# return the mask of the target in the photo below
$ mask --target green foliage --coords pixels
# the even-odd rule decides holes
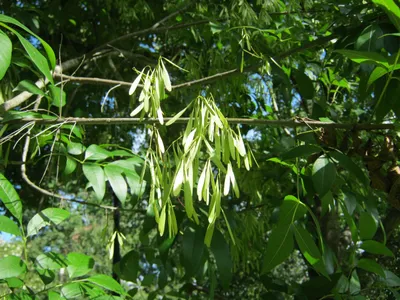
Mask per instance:
[[[0,230],[7,241],[0,241],[0,298],[13,299],[206,299],[357,299],[398,297],[398,226],[400,218],[398,104],[400,7],[396,1],[183,1],[119,1],[101,0],[96,2],[46,1],[0,3],[0,113]],[[53,49],[58,49],[58,67]]]

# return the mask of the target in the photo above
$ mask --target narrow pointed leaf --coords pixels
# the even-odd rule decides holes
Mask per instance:
[[[268,272],[278,265],[285,261],[293,251],[294,244],[293,235],[291,229],[292,224],[285,224],[287,225],[282,225],[274,229],[270,235],[267,244],[267,248],[265,253],[263,262],[262,273]]]
[[[0,199],[13,216],[21,223],[22,221],[22,203],[19,197],[12,184],[6,179],[2,173],[0,173]]]
[[[233,276],[232,271],[233,264],[232,261],[229,246],[221,232],[217,230],[213,233],[214,237],[211,243],[210,249],[214,256],[219,274],[219,278],[222,286],[226,291],[229,287]]]
[[[93,188],[95,192],[96,196],[98,200],[102,200],[104,196],[105,192],[105,177],[103,169],[99,166],[95,164],[87,163],[82,166],[83,172],[85,176],[86,177]]]
[[[101,287],[121,295],[123,295],[127,293],[125,291],[117,281],[111,277],[106,275],[98,274],[85,279],[85,281],[87,281],[95,284]]]
[[[21,236],[21,233],[19,228],[17,224],[9,218],[5,216],[0,216],[0,231],[15,235],[16,236]]]
[[[121,203],[125,203],[127,195],[127,184],[123,176],[122,175],[122,169],[116,166],[108,164],[104,167],[104,171],[107,178],[115,194]]]
[[[364,259],[360,259],[357,264],[357,267],[376,274],[384,278],[386,276],[382,266],[375,261],[371,259],[367,259],[363,258]]]
[[[59,224],[69,218],[70,214],[68,211],[58,208],[47,208],[36,214],[33,217],[29,222],[27,226],[27,236],[36,235],[39,231],[39,230],[46,226],[54,226]]]
[[[320,197],[323,197],[331,188],[336,178],[336,170],[335,166],[328,157],[322,154],[315,162],[313,166],[312,173],[312,178],[315,190],[316,190]]]
[[[11,41],[6,34],[2,31],[0,31],[0,80],[3,78],[10,65],[11,61],[12,53],[12,43]]]
[[[383,255],[387,256],[394,257],[394,253],[383,244],[379,242],[372,240],[366,240],[365,242],[364,240],[360,246],[360,248],[370,253],[374,254]]]
[[[18,38],[27,53],[32,61],[41,72],[49,81],[50,83],[54,84],[54,83],[50,70],[48,63],[46,59],[34,46],[15,30],[12,30],[13,32]]]

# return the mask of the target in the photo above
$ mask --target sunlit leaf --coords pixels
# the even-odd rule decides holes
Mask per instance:
[[[54,52],[47,42],[46,42],[33,32],[27,27],[18,21],[11,17],[4,15],[0,15],[0,22],[9,23],[13,24],[21,28],[39,40],[43,46],[46,52],[50,62],[51,67],[53,68],[55,67],[56,59]]]
[[[68,254],[67,259],[68,263],[67,261],[68,266],[67,268],[70,278],[73,278],[85,275],[92,270],[94,265],[94,261],[92,257],[86,255],[81,253],[72,252]]]
[[[39,230],[46,226],[52,226],[57,225],[69,218],[70,214],[68,211],[58,208],[47,208],[36,214],[32,218],[29,222],[27,226],[27,235],[29,236],[37,234]]]
[[[21,236],[21,233],[19,228],[18,225],[9,218],[5,216],[0,216],[0,231],[15,235],[16,236]]]
[[[13,277],[17,277],[26,272],[27,268],[25,263],[18,257],[11,255],[1,258],[0,261],[0,279],[4,279]]]
[[[61,288],[61,293],[66,299],[81,298],[84,294],[85,291],[84,290],[80,283],[68,283]]]
[[[92,144],[86,149],[85,156],[85,160],[93,160],[95,161],[107,159],[107,158],[112,157],[112,153],[104,148],[94,144]]]
[[[36,261],[40,267],[44,269],[57,270],[62,268],[67,267],[67,261],[63,255],[53,252],[46,252],[48,253],[43,253],[38,256],[37,255]]]
[[[50,83],[54,84],[54,83],[50,70],[48,63],[45,57],[29,42],[21,35],[16,31],[12,30],[13,32],[18,38],[27,53],[32,61],[36,66],[49,81]]]
[[[35,84],[28,80],[24,80],[20,82],[19,82],[17,86],[14,89],[14,91],[26,91],[36,95],[40,95],[44,96],[45,95],[44,91],[43,91],[36,86]]]
[[[99,274],[84,279],[85,281],[93,283],[101,287],[116,293],[122,295],[126,294],[126,292],[116,280],[109,276],[101,274]]]
[[[103,169],[99,166],[95,164],[87,163],[85,163],[82,167],[83,172],[86,178],[87,178],[94,190],[97,198],[98,200],[102,200],[104,196],[105,192],[105,177]]]
[[[22,203],[19,197],[12,184],[6,179],[2,173],[0,173],[0,199],[13,216],[21,223],[22,223]]]
[[[0,80],[3,78],[9,66],[10,66],[12,53],[12,42],[4,32],[0,30]]]
[[[104,172],[115,194],[119,200],[123,203],[126,201],[127,193],[127,184],[123,176],[122,177],[122,172],[123,170],[119,168],[120,167],[113,165],[109,164],[104,167]]]

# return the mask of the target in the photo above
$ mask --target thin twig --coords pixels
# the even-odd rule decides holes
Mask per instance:
[[[298,118],[286,120],[273,120],[244,118],[227,118],[228,123],[233,124],[238,124],[256,126],[289,127],[288,128],[302,127],[321,128],[326,128],[347,129],[372,131],[373,130],[391,130],[396,129],[396,124],[390,123],[389,124],[383,123],[373,124],[375,123],[345,123],[325,122],[314,120]],[[66,123],[85,125],[135,124],[139,125],[150,124],[159,124],[159,120],[156,118],[93,118],[63,118],[53,119],[31,118],[20,118],[22,119],[12,120],[6,123],[15,124],[20,124],[34,122],[37,124],[57,124]],[[187,117],[178,118],[175,123],[185,124],[191,119]],[[167,122],[173,118],[171,117],[165,117],[163,122]]]
[[[160,30],[156,30],[159,25],[160,25],[169,19],[181,13],[187,9],[193,4],[196,2],[192,1],[191,2],[182,8],[172,13],[161,20],[157,22],[149,28],[139,31],[124,35],[110,41],[96,48],[91,52],[94,53],[108,46],[109,45],[114,44],[123,40],[140,35],[152,32],[158,31]],[[165,27],[161,30],[168,30],[168,27]]]
[[[117,85],[130,87],[132,84],[132,82],[128,82],[108,79],[91,77],[78,77],[66,75],[56,74],[55,77],[58,78],[62,78],[72,82],[78,82],[95,84],[106,85]],[[138,87],[143,88],[143,84],[139,84]]]
[[[191,87],[197,85],[209,83],[229,76],[236,75],[246,72],[257,70],[262,64],[257,64],[255,65],[249,66],[243,69],[237,68],[222,72],[213,75],[183,83],[171,86],[172,90]],[[302,46],[291,49],[272,58],[272,60],[278,61],[291,55],[297,52],[312,48],[330,41],[338,37],[335,33],[327,37],[323,37],[314,41],[308,43]],[[114,85],[118,85],[130,87],[132,83],[123,81],[113,80],[101,78],[80,77],[76,77],[72,76],[62,75],[63,78],[65,78],[72,82],[78,82],[95,84]],[[60,74],[55,74],[55,77],[60,78],[61,76]],[[143,89],[143,85],[139,84],[138,87]]]

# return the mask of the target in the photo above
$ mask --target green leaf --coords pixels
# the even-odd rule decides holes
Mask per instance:
[[[50,94],[52,99],[51,105],[58,107],[62,107],[65,106],[66,102],[66,95],[65,91],[58,87],[53,85],[49,85]]]
[[[107,178],[115,194],[121,203],[125,203],[127,195],[127,186],[126,182],[124,178],[121,174],[122,173],[122,169],[116,166],[114,166],[109,164],[104,167],[104,171]]]
[[[71,214],[67,211],[59,208],[48,208],[44,210],[34,215],[34,216],[29,222],[27,226],[27,236],[29,236],[37,234],[41,228],[51,225],[57,225],[67,219],[70,215]]]
[[[332,209],[334,206],[334,201],[333,196],[330,190],[326,195],[321,198],[321,205],[322,209],[321,212],[321,216],[324,216],[329,210],[330,207]]]
[[[386,270],[384,272],[386,276],[385,277],[383,280],[383,281],[387,286],[392,287],[396,287],[400,286],[400,279],[397,275],[390,271]]]
[[[340,166],[349,171],[349,173],[359,180],[363,185],[368,186],[369,186],[369,180],[364,171],[356,164],[354,162],[351,158],[337,150],[336,151],[332,151],[328,154],[334,159],[337,160]]]
[[[6,257],[5,257],[0,260],[0,279],[4,279],[13,277],[17,277],[22,274],[26,272],[27,268],[24,262],[18,257],[11,255]]]
[[[347,57],[353,61],[360,64],[360,63],[364,63],[371,62],[387,67],[389,66],[388,61],[385,57],[375,52],[356,51],[354,50],[337,50],[334,52],[337,52]]]
[[[294,70],[293,68],[292,73],[297,84],[296,85],[299,92],[301,96],[304,100],[308,99],[312,99],[314,96],[315,89],[313,83],[309,77],[303,72],[295,69]]]
[[[299,224],[293,225],[296,241],[300,249],[300,250],[309,263],[314,266],[321,258],[321,254],[313,239],[313,238],[309,232],[304,229],[302,225]]]
[[[4,116],[3,123],[15,120],[17,120],[25,118],[41,118],[42,116],[41,114],[33,112],[17,111],[7,111]]]
[[[205,235],[204,228],[196,226],[195,228],[187,227],[184,232],[182,241],[183,255],[183,265],[185,269],[186,275],[190,277],[195,274],[198,270],[200,268],[204,251],[205,245],[203,241]]]
[[[373,238],[377,230],[378,226],[378,225],[375,219],[370,213],[366,212],[362,212],[360,215],[359,222],[360,238],[363,240],[368,240]]]
[[[55,273],[51,270],[47,269],[43,269],[37,266],[36,271],[38,274],[43,283],[47,285],[54,281],[55,277]]]
[[[141,181],[140,177],[138,174],[131,172],[133,173],[126,173],[125,171],[125,177],[130,189],[130,193],[133,195],[140,197],[142,196],[144,192],[146,187],[146,181]]]
[[[364,259],[360,259],[357,264],[357,267],[376,274],[384,278],[386,276],[384,271],[382,267],[376,261],[369,259],[368,259],[362,258]]]
[[[283,202],[279,210],[279,226],[284,225],[291,224],[297,220],[303,217],[307,211],[307,210],[304,206],[296,197],[289,195],[285,197]]]
[[[45,94],[45,92],[38,88],[35,84],[28,80],[24,80],[20,82],[19,82],[17,86],[17,87],[14,88],[13,91],[26,91],[32,94],[36,95],[40,95],[44,96]]]
[[[60,254],[53,252],[46,252],[48,253],[43,253],[38,256],[37,256],[36,260],[39,266],[44,269],[55,270],[61,269],[62,268],[67,267],[67,262],[64,256]]]
[[[357,200],[355,196],[352,192],[348,191],[344,191],[344,200],[345,206],[349,215],[353,215],[355,209],[357,205]]]
[[[69,283],[62,287],[61,292],[62,296],[66,298],[67,299],[82,298],[84,294],[84,290],[80,283]]]
[[[67,155],[66,157],[66,161],[65,166],[63,173],[64,175],[68,175],[74,172],[77,166],[77,162],[74,159]]]
[[[107,159],[107,158],[112,157],[112,153],[109,151],[97,145],[93,144],[88,147],[85,153],[85,160],[93,160],[95,161]]]
[[[375,254],[385,255],[387,256],[394,257],[394,253],[383,244],[379,242],[372,240],[366,240],[365,242],[364,240],[360,246],[360,248],[370,253]]]
[[[392,23],[395,25],[397,30],[400,31],[400,9],[394,0],[373,0],[374,3],[382,8],[386,13],[389,17]]]
[[[262,273],[268,272],[278,265],[285,261],[293,251],[294,244],[293,235],[291,229],[292,224],[286,224],[278,227],[273,230],[269,237],[266,251],[264,255],[263,265],[262,269]]]
[[[43,46],[46,52],[50,62],[52,68],[54,68],[55,67],[56,59],[54,52],[47,42],[46,42],[37,35],[34,33],[27,27],[18,21],[11,17],[4,15],[0,15],[0,22],[9,23],[13,24],[21,28],[39,40]]]
[[[73,278],[85,275],[93,269],[94,264],[94,260],[92,257],[85,255],[81,253],[72,252],[68,254],[67,258],[68,262],[68,266],[67,268],[70,278]]]
[[[11,183],[6,179],[2,173],[0,173],[0,199],[13,216],[21,223],[22,223],[22,203],[17,193]]]
[[[336,169],[334,165],[329,158],[322,154],[315,162],[313,166],[312,173],[312,178],[315,190],[316,190],[320,197],[323,197],[331,188],[335,180],[336,176]]]
[[[138,252],[134,250],[130,250],[127,254],[124,255],[118,265],[119,275],[121,279],[133,282],[136,282],[138,276],[139,268],[139,264],[140,256]]]
[[[226,241],[224,237],[220,231],[216,230],[213,235],[212,243],[211,244],[210,249],[214,256],[216,263],[222,288],[223,287],[226,291],[229,287],[233,276],[232,269],[233,265],[228,243]]]
[[[5,216],[0,216],[0,231],[5,232],[12,234],[16,236],[21,236],[21,233],[19,228],[17,224],[15,224],[12,220]]]
[[[392,71],[393,66],[389,66],[391,67],[389,68],[378,66],[377,65],[370,75],[368,81],[367,85],[368,87],[377,80],[388,73]],[[394,70],[400,69],[400,65],[396,65],[394,69],[396,69]]]
[[[115,151],[111,151],[112,156],[115,157],[136,157],[134,156],[136,155],[131,152],[129,152],[125,150],[113,150]]]
[[[383,47],[384,49],[384,39],[381,38],[383,34],[383,32],[379,25],[375,24],[370,24],[372,25],[367,26],[361,33],[356,42],[355,45],[356,50],[360,50],[370,52],[379,52]]]
[[[359,278],[356,270],[354,270],[351,275],[351,277],[349,283],[349,290],[350,294],[355,295],[355,294],[359,294],[361,287]]]
[[[86,281],[93,283],[106,289],[122,295],[126,294],[126,292],[116,280],[109,276],[101,274],[99,274],[83,279]]]
[[[12,42],[4,32],[0,30],[0,80],[3,78],[6,72],[9,67],[11,62],[12,52]]]
[[[82,167],[84,175],[88,180],[93,188],[95,192],[95,194],[98,200],[102,200],[105,194],[105,177],[103,169],[99,166],[95,164],[89,163],[85,163]]]
[[[83,153],[85,150],[86,149],[85,146],[80,143],[72,142],[68,142],[67,146],[67,150],[69,154],[75,155],[79,155]]]
[[[16,277],[10,277],[12,278],[8,278],[4,281],[6,281],[9,288],[19,288],[23,287],[24,283],[22,280]]]
[[[53,291],[49,291],[48,294],[48,300],[62,300],[66,298],[63,297],[59,294]]]
[[[284,160],[287,160],[296,158],[301,157],[307,157],[315,153],[319,153],[323,150],[319,147],[315,145],[309,144],[306,145],[301,145],[291,149],[287,152],[283,153],[281,157],[283,161]]]
[[[358,230],[356,226],[355,222],[353,218],[349,213],[344,203],[340,202],[341,207],[346,221],[350,229],[352,237],[353,242],[357,242],[358,238]]]
[[[32,61],[41,72],[49,81],[50,83],[54,84],[54,81],[51,74],[48,63],[45,57],[28,41],[21,35],[16,31],[10,29],[18,38],[27,53]]]

